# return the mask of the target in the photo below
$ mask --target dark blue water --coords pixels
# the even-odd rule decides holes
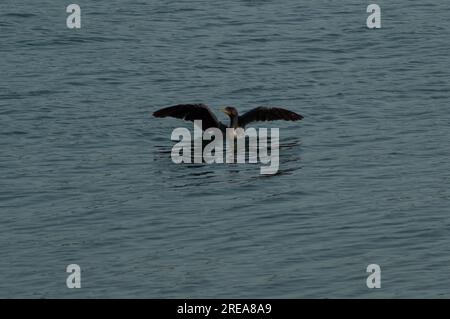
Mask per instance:
[[[367,1],[267,1],[261,0],[205,1],[78,1],[82,11],[82,29],[70,30],[65,26],[67,3],[46,0],[30,1],[1,0],[0,9],[0,297],[316,297],[448,297],[450,293],[450,147],[450,90],[450,2],[412,1],[401,3],[377,1],[382,10],[382,29],[370,30],[365,27]],[[259,165],[175,165],[170,158],[172,128],[182,125],[192,129],[192,124],[173,119],[155,119],[150,114],[161,107],[185,102],[204,102],[217,113],[220,106],[233,105],[243,111],[259,105],[283,106],[306,116],[302,122],[277,122],[270,125],[281,128],[280,173],[274,176],[260,176]],[[82,289],[67,289],[65,267],[74,262],[82,267]],[[366,265],[378,263],[382,270],[382,289],[371,290],[366,287]]]

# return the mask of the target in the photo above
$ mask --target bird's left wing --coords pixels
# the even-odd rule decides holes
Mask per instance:
[[[187,121],[202,120],[202,126],[203,130],[213,127],[219,128],[221,125],[216,116],[212,112],[207,105],[203,104],[182,104],[168,107],[158,110],[152,114],[156,117],[172,117],[187,120]]]
[[[243,127],[248,124],[252,122],[259,121],[271,121],[276,120],[297,121],[303,119],[303,116],[294,112],[282,108],[272,107],[267,107],[261,106],[251,110],[240,116],[238,120],[239,124]]]

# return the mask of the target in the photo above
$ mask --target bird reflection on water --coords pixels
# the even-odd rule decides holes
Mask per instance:
[[[191,158],[191,163],[182,163],[182,167],[188,168],[190,169],[185,171],[186,175],[185,177],[202,177],[207,178],[219,171],[223,171],[223,169],[218,169],[225,167],[230,174],[228,175],[238,174],[241,172],[248,172],[250,167],[252,171],[250,178],[270,177],[291,174],[301,168],[301,137],[290,137],[289,139],[279,142],[280,162],[280,166],[278,172],[272,175],[255,175],[253,171],[259,163],[248,163],[249,146],[246,141],[245,154],[245,164],[241,163],[236,163],[236,146],[234,149],[235,154],[233,163],[217,163],[209,164],[204,161],[202,156],[202,163],[194,163],[195,158],[194,143],[190,144]],[[155,161],[168,161],[172,162],[171,157],[172,145],[165,145],[157,144],[155,147]],[[271,141],[269,136],[267,140],[267,153],[271,155]],[[202,141],[202,155],[205,146],[211,141]],[[223,151],[225,159],[227,150],[224,147]]]

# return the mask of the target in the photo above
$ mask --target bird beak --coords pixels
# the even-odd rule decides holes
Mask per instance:
[[[221,108],[220,111],[228,115],[230,114],[228,112],[225,108]]]

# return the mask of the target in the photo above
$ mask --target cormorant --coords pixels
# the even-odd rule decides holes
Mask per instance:
[[[209,128],[218,128],[225,133],[226,128],[240,128],[244,129],[247,124],[257,121],[271,121],[276,120],[297,121],[303,119],[303,116],[294,112],[281,108],[259,106],[239,116],[237,109],[231,106],[226,107],[220,110],[230,117],[230,124],[227,126],[219,121],[206,104],[181,104],[161,109],[153,113],[153,116],[161,118],[164,117],[172,117],[187,120],[187,121],[202,120],[202,129],[205,130]]]

